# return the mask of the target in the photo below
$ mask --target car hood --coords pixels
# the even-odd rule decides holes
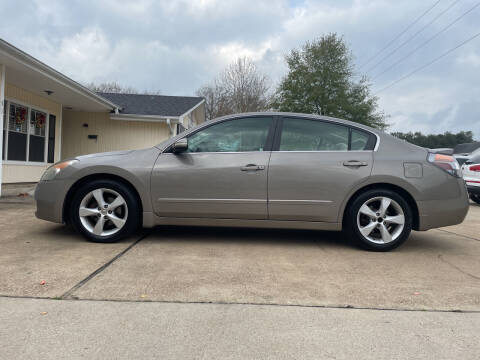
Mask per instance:
[[[136,150],[126,150],[122,151],[117,151],[107,152],[97,153],[79,156],[75,157],[75,159],[77,159],[81,161],[90,159],[94,158],[112,156],[118,156],[127,155],[135,151]]]

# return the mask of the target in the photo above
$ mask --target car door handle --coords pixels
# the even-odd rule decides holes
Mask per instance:
[[[368,163],[363,161],[350,160],[352,161],[347,161],[343,162],[343,165],[346,166],[356,167],[363,166],[368,166]]]
[[[265,168],[265,166],[264,165],[248,164],[248,165],[241,167],[241,171],[253,171],[264,170]]]

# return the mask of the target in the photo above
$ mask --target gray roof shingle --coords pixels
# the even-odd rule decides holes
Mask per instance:
[[[201,97],[169,96],[161,95],[131,94],[111,93],[106,93],[98,92],[99,95],[122,107],[120,114],[154,115],[161,116],[180,116],[199,103],[204,99]]]

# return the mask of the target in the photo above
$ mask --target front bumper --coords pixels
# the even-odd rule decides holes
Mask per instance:
[[[462,223],[468,213],[469,207],[469,201],[467,188],[463,179],[458,179],[458,183],[460,190],[460,196],[448,199],[417,201],[417,204],[419,212],[419,230],[422,231],[430,229],[454,225]]]
[[[40,219],[58,223],[63,223],[63,207],[66,194],[68,188],[64,181],[52,180],[50,181],[42,181],[37,184],[34,196],[36,203],[36,211],[35,213],[36,217]]]

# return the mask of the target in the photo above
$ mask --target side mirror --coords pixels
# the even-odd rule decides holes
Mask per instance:
[[[182,138],[173,144],[173,148],[172,149],[173,153],[177,154],[185,151],[188,150],[188,139],[186,138]]]

